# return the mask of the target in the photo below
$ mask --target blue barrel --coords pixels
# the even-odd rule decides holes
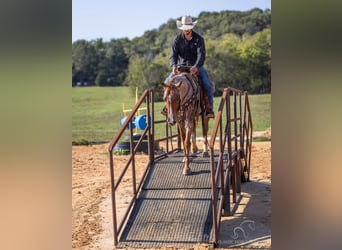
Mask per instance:
[[[146,114],[142,115],[139,115],[135,120],[135,125],[137,128],[141,130],[145,130],[147,126]]]
[[[128,116],[123,117],[120,121],[120,125],[122,126],[126,120]],[[133,117],[132,122],[132,128],[134,129],[136,126],[135,119],[136,121],[135,117]],[[126,127],[126,129],[129,129],[130,128],[130,124],[129,123]]]

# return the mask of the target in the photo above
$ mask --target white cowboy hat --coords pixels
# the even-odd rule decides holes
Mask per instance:
[[[176,20],[177,28],[183,30],[188,30],[194,28],[194,27],[197,23],[197,21],[193,22],[192,23],[192,19],[191,16],[183,16],[181,20],[180,22],[180,20]]]

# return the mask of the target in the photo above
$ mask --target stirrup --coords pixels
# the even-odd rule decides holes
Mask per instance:
[[[162,115],[167,116],[167,113],[165,105],[161,112]]]
[[[209,118],[214,118],[215,116],[214,112],[211,110],[207,111],[206,112],[206,117]]]

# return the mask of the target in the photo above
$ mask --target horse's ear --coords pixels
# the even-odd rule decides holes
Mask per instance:
[[[164,83],[164,82],[160,82],[158,83],[164,87],[165,87],[169,86]]]

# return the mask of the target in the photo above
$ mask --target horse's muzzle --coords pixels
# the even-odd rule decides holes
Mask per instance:
[[[175,125],[176,123],[177,122],[173,119],[168,118],[167,121],[167,123],[171,125]]]

